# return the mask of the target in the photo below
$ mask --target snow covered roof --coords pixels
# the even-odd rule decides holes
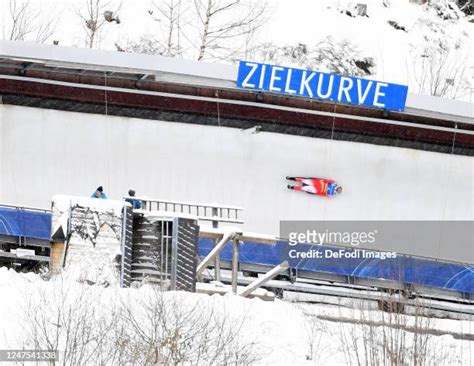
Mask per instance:
[[[428,117],[434,117],[434,114],[438,113],[444,116],[453,116],[462,117],[458,120],[467,123],[474,123],[471,118],[474,118],[474,104],[457,100],[446,99],[439,97],[409,93],[407,99],[405,112],[407,113],[421,115]],[[453,120],[457,118],[449,118]]]
[[[173,74],[181,76],[190,76],[207,79],[222,80],[237,80],[237,67],[230,65],[209,63],[183,59],[152,55],[81,48],[56,46],[40,44],[30,42],[0,41],[0,58],[14,58],[14,59],[40,63],[52,67],[59,67],[80,68],[99,71],[115,71],[156,75],[157,79],[164,74]]]
[[[26,42],[0,41],[0,60],[9,59],[41,64],[47,67],[58,67],[99,71],[118,72],[153,75],[156,81],[171,82],[201,86],[209,86],[223,88],[236,89],[237,66],[196,61],[160,56],[78,48],[37,44]],[[405,113],[437,118],[447,117],[451,120],[467,123],[474,123],[474,105],[471,103],[430,96],[409,93]]]

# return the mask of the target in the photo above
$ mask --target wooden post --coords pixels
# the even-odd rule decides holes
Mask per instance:
[[[53,273],[57,273],[61,271],[63,264],[64,253],[65,243],[63,242],[52,242],[51,244],[50,265],[50,269]]]
[[[233,294],[237,294],[237,282],[239,267],[239,262],[240,244],[239,237],[237,234],[233,239],[233,245],[232,266],[232,281],[231,279],[232,286],[232,290]]]
[[[273,278],[280,273],[284,271],[288,268],[288,261],[285,261],[280,264],[268,272],[263,276],[257,279],[244,288],[244,290],[238,295],[245,297],[249,295],[255,290],[269,281]]]
[[[230,233],[225,234],[219,242],[213,249],[203,260],[198,266],[197,271],[196,273],[198,278],[201,276],[202,272],[206,269],[209,264],[220,252],[225,246],[230,239],[236,234],[232,232],[228,232]]]

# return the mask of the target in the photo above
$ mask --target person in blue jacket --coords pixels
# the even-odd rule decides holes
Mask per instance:
[[[106,199],[107,199],[107,197],[105,193],[103,191],[103,187],[101,186],[99,186],[91,196],[91,198]]]
[[[130,203],[132,205],[133,209],[140,209],[142,208],[142,204],[140,200],[132,198],[130,197],[135,197],[135,190],[131,189],[128,192],[128,194],[130,198],[126,198],[126,201]]]

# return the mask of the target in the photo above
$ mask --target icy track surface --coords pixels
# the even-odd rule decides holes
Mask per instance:
[[[46,281],[36,274],[21,274],[0,267],[0,314],[0,349],[27,348],[47,348],[47,342],[60,349],[60,364],[146,364],[144,358],[148,348],[150,359],[165,363],[190,364],[216,364],[226,362],[239,364],[290,365],[307,365],[312,364],[333,365],[365,363],[368,357],[380,364],[388,357],[383,351],[383,342],[409,365],[417,361],[421,364],[468,365],[474,362],[473,341],[458,339],[458,334],[473,334],[473,321],[418,318],[411,316],[395,316],[375,310],[360,310],[324,305],[301,305],[282,301],[266,302],[256,299],[250,300],[231,295],[213,296],[180,292],[159,293],[146,284],[140,288],[121,289],[116,287],[91,286],[68,279],[66,274]],[[319,317],[349,319],[376,325],[364,325],[324,320]],[[400,329],[436,329],[441,336],[422,331],[415,337],[412,332]],[[381,352],[370,355],[368,351]]]

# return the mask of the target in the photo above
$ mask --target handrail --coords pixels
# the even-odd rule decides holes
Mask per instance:
[[[205,203],[199,202],[179,201],[175,201],[156,198],[151,198],[147,196],[124,196],[123,199],[135,199],[143,201],[156,202],[172,204],[181,205],[189,205],[205,207],[214,208],[222,208],[236,210],[244,210],[243,207],[237,206],[221,205],[217,203]]]
[[[217,224],[218,222],[243,224],[245,222],[238,216],[244,208],[237,206],[231,206],[221,205],[217,203],[203,203],[167,200],[154,198],[150,198],[145,196],[125,196],[122,198],[127,199],[142,201],[142,209],[148,211],[160,211],[180,213],[195,215],[199,221],[209,221]]]
[[[35,207],[21,206],[16,205],[4,204],[0,203],[0,208],[9,208],[13,209],[20,210],[37,211],[45,213],[51,213],[51,210],[49,209],[39,208]]]

